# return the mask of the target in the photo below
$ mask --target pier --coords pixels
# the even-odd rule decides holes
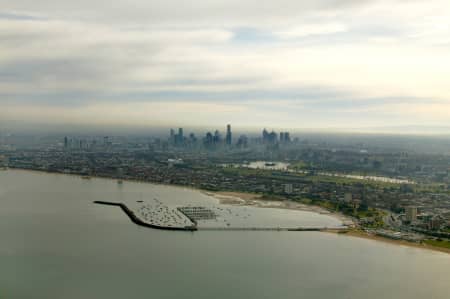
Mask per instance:
[[[324,229],[322,228],[298,228],[276,227],[216,227],[214,228],[200,228],[197,230],[202,231],[321,231]]]
[[[198,228],[199,231],[276,231],[309,232],[321,232],[325,231],[332,232],[347,232],[348,228],[345,227],[341,228],[337,228],[315,227],[300,227],[296,228],[282,227],[216,227],[214,228]]]

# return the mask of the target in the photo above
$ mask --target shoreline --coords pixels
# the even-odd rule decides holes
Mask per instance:
[[[190,186],[148,181],[139,179],[127,178],[124,179],[106,176],[93,175],[89,175],[90,179],[113,180],[121,180],[125,182],[149,184],[154,185],[167,187],[184,189],[199,192],[204,195],[211,197],[219,201],[220,204],[243,205],[264,208],[275,208],[314,212],[319,214],[332,216],[335,217],[343,222],[346,221],[353,224],[354,222],[348,217],[342,214],[330,211],[322,207],[313,205],[308,205],[292,201],[284,200],[261,200],[262,194],[244,192],[240,191],[211,191]],[[83,179],[84,174],[69,173],[50,171],[37,169],[17,168],[7,168],[7,170],[36,172],[57,175],[64,175],[76,177]]]
[[[346,225],[353,226],[354,222],[347,216],[329,211],[319,206],[307,205],[286,200],[282,201],[261,200],[262,194],[231,191],[210,191],[189,186],[159,183],[136,179],[121,179],[127,181],[135,183],[143,183],[163,186],[181,188],[196,191],[218,200],[220,204],[241,205],[258,207],[263,208],[270,208],[287,209],[313,212],[330,216],[335,217],[340,220]],[[331,230],[321,230],[321,232],[332,233],[349,237],[360,238],[382,242],[394,245],[400,245],[450,254],[450,249],[441,247],[434,246],[422,243],[416,243],[403,240],[396,240],[376,235],[370,234],[360,230],[349,228],[348,232],[339,232]],[[12,168],[8,168],[5,170],[28,171],[42,173],[75,176],[80,178],[84,175],[70,173],[54,172],[36,169]],[[117,180],[118,178],[103,176],[96,176],[92,175],[91,177],[96,179]],[[350,225],[345,223],[349,221],[353,224]]]
[[[450,254],[450,249],[442,247],[432,246],[427,244],[421,243],[410,242],[405,240],[398,240],[392,239],[377,235],[367,233],[363,231],[354,229],[346,232],[338,232],[330,230],[322,230],[322,232],[331,233],[348,237],[359,238],[363,239],[376,241],[398,246],[404,246],[421,249],[430,250],[438,252]]]
[[[312,206],[289,201],[264,201],[261,199],[262,195],[258,194],[239,192],[225,192],[220,191],[218,192],[202,191],[202,192],[219,200],[220,204],[242,205],[249,206],[254,206],[262,208],[276,208],[297,210],[314,212],[331,216],[341,220],[345,225],[345,221],[349,221],[353,224],[355,223],[347,216],[340,214],[331,212],[319,206]],[[450,249],[447,248],[434,246],[422,243],[417,243],[404,240],[397,240],[377,235],[367,233],[350,227],[348,231],[338,231],[329,229],[321,230],[321,232],[337,234],[344,236],[372,240],[387,243],[393,245],[397,245],[429,250],[450,254]]]
[[[86,176],[90,178],[86,180],[88,181],[92,179],[106,180],[110,180],[114,181],[121,180],[124,182],[127,182],[139,184],[147,184],[160,186],[167,187],[171,187],[184,189],[202,192],[204,191],[209,192],[209,191],[202,189],[196,188],[191,186],[174,184],[159,182],[155,182],[134,178],[136,179],[130,178],[120,178],[109,176],[91,175],[87,175],[72,173],[67,173],[54,171],[50,171],[37,169],[19,168],[14,167],[10,167],[4,170],[22,171],[31,172],[44,173],[54,175],[63,175],[77,177],[81,179]]]
[[[322,207],[313,205],[308,205],[293,201],[285,200],[263,200],[261,194],[250,193],[229,191],[216,191],[218,192],[200,190],[203,194],[216,198],[220,204],[239,205],[256,207],[261,208],[286,209],[291,210],[303,211],[316,213],[333,217],[341,221],[345,225],[349,227],[353,227],[354,223],[352,219],[340,213],[332,212]]]

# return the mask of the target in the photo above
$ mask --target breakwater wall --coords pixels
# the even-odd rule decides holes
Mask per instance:
[[[189,231],[193,231],[197,230],[197,228],[193,226],[183,227],[179,227],[161,226],[148,223],[143,221],[138,217],[137,217],[133,211],[129,209],[126,205],[122,203],[103,201],[94,201],[95,204],[99,204],[103,205],[114,206],[120,207],[130,219],[132,222],[138,225],[146,227],[164,230],[168,230]]]

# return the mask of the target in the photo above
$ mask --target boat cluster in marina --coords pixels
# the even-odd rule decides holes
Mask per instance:
[[[239,227],[243,228],[248,226],[247,220],[252,218],[250,211],[243,207],[211,206],[196,206],[190,205],[178,207],[174,206],[169,206],[155,198],[150,200],[142,200],[136,201],[136,204],[128,204],[128,207],[140,221],[152,226],[164,228],[193,228],[197,229],[210,228],[220,228]],[[254,226],[254,221],[249,222]]]
[[[179,207],[178,210],[188,217],[190,219],[194,221],[203,220],[207,220],[216,219],[217,215],[210,209],[204,207],[198,206],[188,206],[186,207]]]
[[[142,221],[148,224],[155,226],[173,228],[183,228],[196,226],[191,220],[178,210],[174,208],[167,206],[157,199],[153,199],[145,202],[137,207],[135,213],[138,218]]]
[[[201,206],[189,206],[179,207],[178,210],[180,211],[190,219],[196,223],[197,229],[224,228],[237,227],[244,228],[250,225],[254,225],[254,222],[245,221],[252,217],[249,210],[245,207],[217,206],[209,206],[205,207]]]

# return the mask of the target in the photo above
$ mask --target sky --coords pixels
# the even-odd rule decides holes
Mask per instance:
[[[0,0],[0,125],[8,127],[20,124],[58,126],[188,126],[222,126],[227,123],[242,127],[357,129],[397,127],[450,127],[450,2],[446,0],[317,0],[313,1],[299,0],[114,0],[57,0]]]

